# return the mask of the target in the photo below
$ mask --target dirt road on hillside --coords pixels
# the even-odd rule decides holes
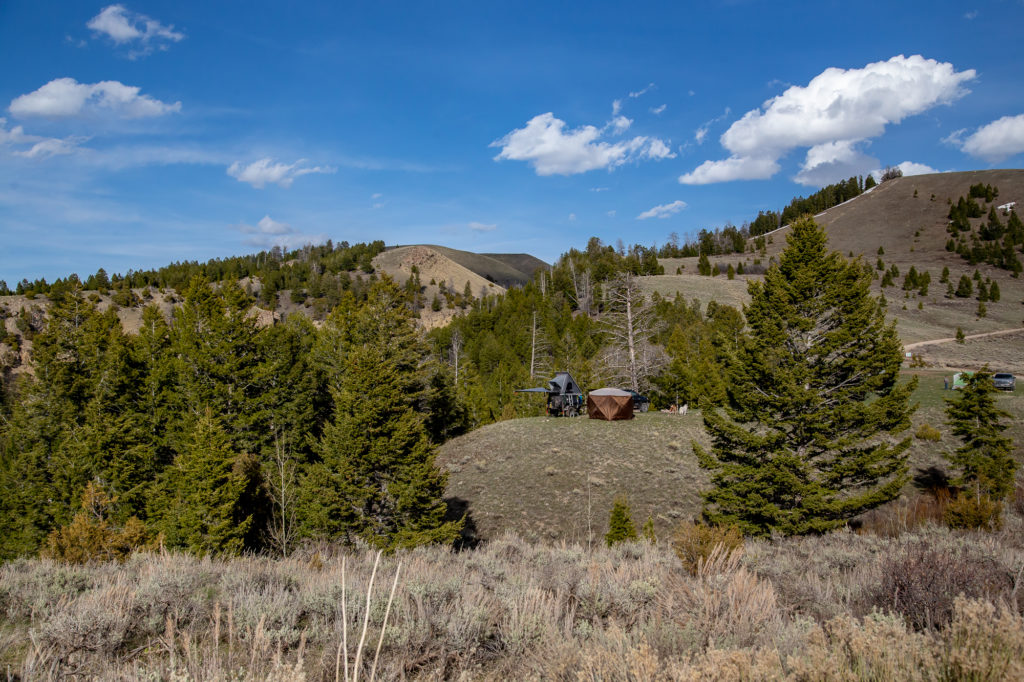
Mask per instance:
[[[977,334],[967,335],[963,338],[967,340],[1009,334],[1019,332],[1024,332],[1024,328],[1016,328],[1012,329],[1002,330]],[[913,343],[903,346],[906,352],[919,347],[956,341],[956,337],[949,337]]]

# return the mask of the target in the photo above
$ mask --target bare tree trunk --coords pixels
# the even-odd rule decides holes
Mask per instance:
[[[289,455],[287,448],[282,444],[279,434],[275,433],[274,440],[275,448],[272,461],[270,474],[267,478],[270,497],[273,507],[269,528],[270,543],[284,556],[288,555],[295,539],[297,522],[296,518],[297,484],[295,473],[295,464]]]
[[[455,329],[452,334],[450,355],[454,370],[454,382],[456,387],[458,386],[459,370],[461,351],[463,344],[463,339],[461,333],[458,329]]]

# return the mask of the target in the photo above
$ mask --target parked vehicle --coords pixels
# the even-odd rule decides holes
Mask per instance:
[[[634,411],[645,412],[649,410],[650,401],[648,397],[642,395],[636,391],[628,390],[633,399]]]
[[[993,382],[996,389],[1010,391],[1015,391],[1015,375],[1008,373],[997,373],[993,375]]]

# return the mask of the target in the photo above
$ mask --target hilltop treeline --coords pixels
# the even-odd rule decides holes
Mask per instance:
[[[322,246],[307,245],[299,249],[287,251],[278,246],[256,254],[209,260],[204,263],[194,261],[176,262],[157,269],[134,271],[110,275],[102,268],[82,281],[76,274],[49,283],[43,278],[31,282],[26,279],[16,284],[13,293],[29,296],[59,294],[81,284],[86,290],[121,291],[151,287],[177,290],[180,294],[194,278],[199,277],[211,282],[257,280],[261,283],[260,296],[264,305],[272,305],[281,289],[305,293],[314,298],[326,297],[348,288],[353,283],[348,274],[357,270],[366,273],[373,273],[372,259],[386,248],[383,241],[351,245],[346,241],[336,244],[329,240]],[[0,283],[0,296],[12,293],[5,281]],[[337,303],[336,299],[329,302],[332,309]]]
[[[668,242],[658,250],[657,255],[663,258],[672,258],[723,255],[733,253],[742,253],[748,249],[748,240],[765,234],[791,223],[804,214],[817,214],[858,196],[877,184],[870,174],[866,179],[862,176],[853,176],[844,181],[828,185],[806,197],[796,197],[785,207],[779,211],[760,211],[754,220],[739,227],[729,225],[712,230],[702,229],[694,240],[680,243],[677,235],[670,236]]]

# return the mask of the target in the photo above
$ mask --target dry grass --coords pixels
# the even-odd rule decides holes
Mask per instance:
[[[633,543],[589,550],[577,545],[530,544],[510,534],[463,554],[430,547],[383,559],[375,572],[370,552],[341,553],[324,547],[282,560],[252,557],[223,561],[162,554],[140,554],[126,562],[75,567],[44,560],[20,560],[0,567],[0,664],[10,679],[336,680],[371,677],[379,641],[378,679],[750,680],[1021,679],[1024,656],[1024,622],[1021,617],[1022,521],[1016,514],[999,534],[956,533],[930,525],[895,539],[844,532],[816,538],[749,542],[742,551],[713,551],[693,575],[683,568],[667,544]],[[947,565],[922,573],[927,560],[955,562],[955,584],[940,574],[941,589],[914,593],[924,607],[939,594],[942,618],[920,623],[904,593],[892,599],[889,574],[927,577]],[[400,561],[401,571],[390,607],[388,603]],[[356,641],[366,644],[357,663]]]
[[[441,449],[437,462],[450,472],[447,495],[467,506],[477,537],[493,538],[508,529],[530,539],[562,540],[586,544],[601,541],[608,528],[609,513],[616,495],[624,494],[629,498],[633,519],[653,518],[657,535],[666,539],[679,522],[699,515],[701,490],[707,485],[707,473],[699,468],[690,446],[691,441],[706,442],[701,413],[695,410],[683,416],[652,412],[638,415],[634,420],[610,422],[583,418],[555,418],[541,417],[510,420],[489,425],[446,443]]]

